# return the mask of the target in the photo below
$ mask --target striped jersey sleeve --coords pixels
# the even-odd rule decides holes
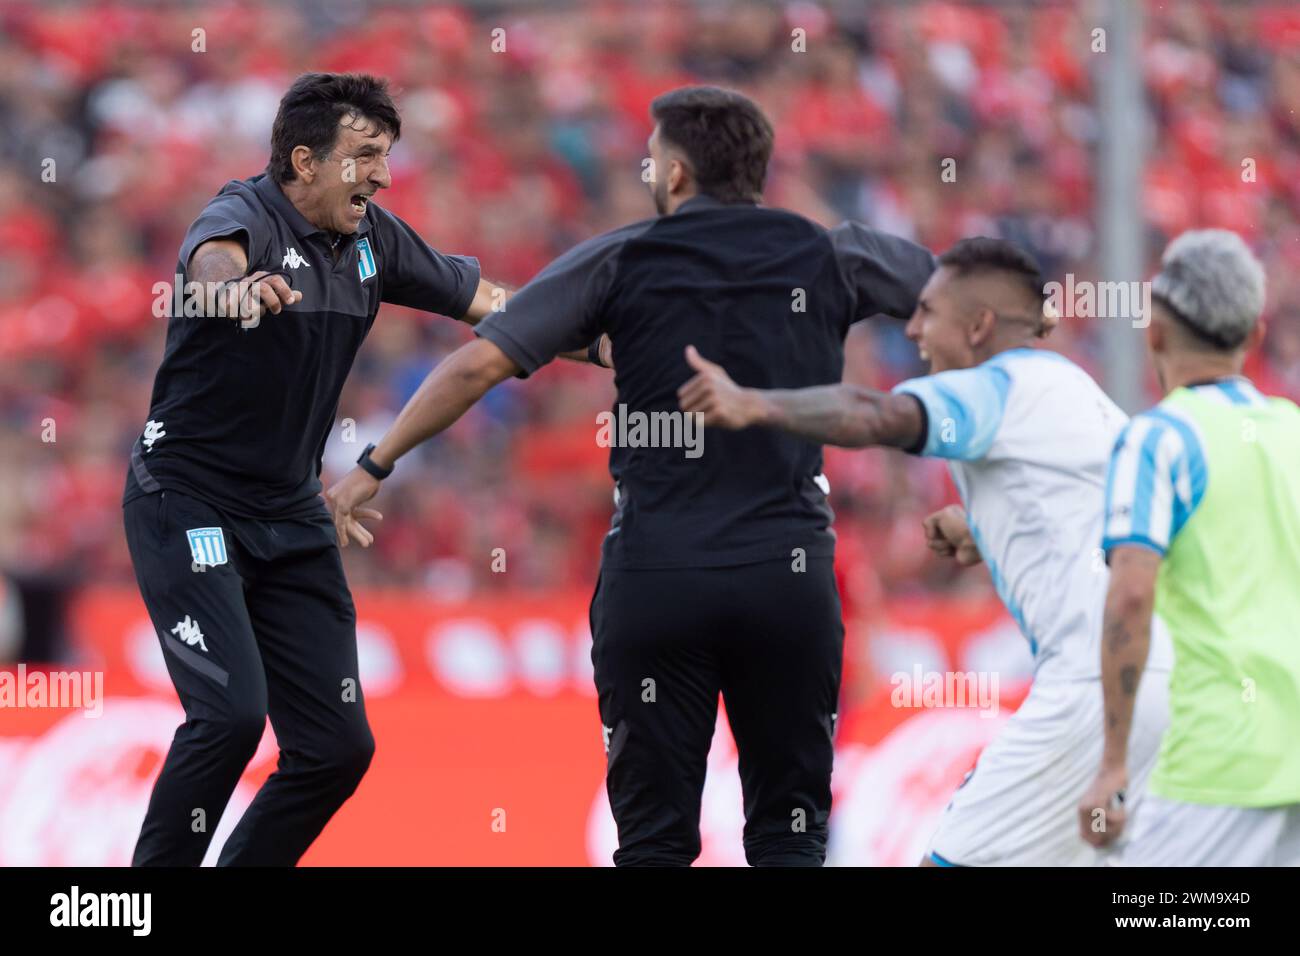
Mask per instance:
[[[987,455],[1002,424],[1010,383],[1008,373],[999,365],[986,363],[972,368],[946,371],[905,381],[896,386],[892,392],[911,394],[919,400],[926,414],[926,441],[918,453],[925,456],[968,461],[979,460]]]
[[[1105,493],[1105,520],[1102,547],[1108,557],[1114,547],[1128,545],[1147,547],[1163,555],[1199,504],[1205,490],[1206,470],[1204,449],[1192,423],[1161,408],[1134,417],[1121,433],[1112,452]]]

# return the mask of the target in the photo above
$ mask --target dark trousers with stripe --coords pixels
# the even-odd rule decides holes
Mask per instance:
[[[257,748],[269,716],[280,751],[277,768],[255,796],[223,847],[218,865],[294,865],[358,785],[375,750],[359,683],[354,609],[328,513],[292,520],[257,521],[228,517],[203,502],[169,489],[130,500],[124,507],[126,536],[138,583],[187,719],[177,730],[152,794],[134,856],[133,865],[199,865],[239,778]],[[208,540],[198,553],[226,562],[212,565],[194,562],[187,530],[220,528],[221,542]]]
[[[670,570],[602,570],[591,608],[594,671],[607,750],[607,790],[619,837],[615,865],[688,866],[701,851],[699,824],[705,771],[721,693],[738,752],[745,813],[744,850],[750,865],[819,866],[825,862],[835,719],[841,676],[844,629],[831,558],[808,559],[804,570],[788,560],[735,567]]]

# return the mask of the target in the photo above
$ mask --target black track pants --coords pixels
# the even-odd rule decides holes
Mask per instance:
[[[607,789],[619,836],[615,865],[689,865],[700,853],[699,819],[706,764],[721,692],[738,750],[745,810],[744,849],[751,865],[821,865],[824,861],[831,800],[832,742],[842,666],[843,624],[831,559],[809,559],[804,571],[785,561],[724,568],[668,570],[603,570],[592,602],[593,664],[607,751]]]
[[[152,795],[133,859],[133,865],[199,865],[239,777],[255,751],[269,715],[280,750],[278,767],[258,792],[227,841],[218,860],[221,865],[294,865],[357,786],[369,765],[374,747],[359,684],[354,609],[328,513],[294,520],[259,521],[227,517],[199,500],[168,490],[130,500],[125,506],[126,535],[138,582],[187,718],[175,735]]]

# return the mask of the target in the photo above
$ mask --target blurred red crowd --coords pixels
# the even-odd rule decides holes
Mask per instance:
[[[1083,5],[668,3],[549,4],[516,12],[459,5],[237,2],[168,8],[136,3],[48,4],[16,0],[0,13],[0,487],[0,570],[129,581],[119,504],[128,450],[144,422],[165,326],[152,312],[156,283],[171,281],[180,236],[222,183],[262,171],[277,99],[303,70],[365,70],[391,78],[405,124],[392,158],[393,188],[379,198],[441,250],[478,256],[488,278],[519,285],[575,241],[653,212],[641,175],[651,98],[674,85],[705,81],[742,88],[760,101],[778,130],[767,200],[830,224],[852,217],[942,250],[962,235],[997,234],[1032,247],[1049,277],[1095,277],[1096,76],[1107,67]],[[403,462],[380,502],[386,515],[372,552],[347,555],[355,584],[428,589],[449,597],[475,590],[590,585],[612,505],[594,418],[613,398],[608,372],[561,362],[527,382],[506,382],[447,434]],[[1200,224],[1240,230],[1268,266],[1270,336],[1250,369],[1266,392],[1300,396],[1300,10],[1288,3],[1217,4],[1148,4],[1142,58],[1152,130],[1143,206],[1154,256],[1173,233]],[[894,454],[827,451],[847,598],[863,611],[887,593],[987,586],[980,572],[958,574],[927,556],[920,518],[953,498],[943,466]],[[360,356],[337,415],[357,423],[353,444],[336,429],[326,456],[327,478],[342,472],[442,357],[470,335],[451,320],[386,306]],[[850,337],[846,378],[883,387],[922,370],[898,323],[861,323]],[[1097,322],[1067,320],[1051,344],[1098,373]],[[942,159],[957,160],[957,182],[940,181]],[[492,572],[494,548],[506,549],[507,574]]]

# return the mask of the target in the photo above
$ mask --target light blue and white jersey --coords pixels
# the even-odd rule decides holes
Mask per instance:
[[[1003,352],[974,368],[947,371],[902,382],[893,391],[915,395],[924,407],[928,424],[922,455],[946,458],[965,507],[968,523],[998,594],[1028,641],[1035,660],[1035,675],[1065,679],[1092,678],[1100,675],[1100,635],[1109,574],[1101,547],[1105,484],[1111,452],[1128,419],[1086,372],[1057,352],[1021,347]],[[1164,627],[1155,626],[1148,667],[1167,670],[1171,659]]]
[[[1172,541],[1198,507],[1205,492],[1208,477],[1206,457],[1198,424],[1178,407],[1164,402],[1134,417],[1121,434],[1115,449],[1106,490],[1106,519],[1102,546],[1107,554],[1118,545],[1139,545],[1165,555]],[[1197,395],[1222,404],[1263,407],[1269,402],[1246,377],[1234,376],[1190,387]]]

